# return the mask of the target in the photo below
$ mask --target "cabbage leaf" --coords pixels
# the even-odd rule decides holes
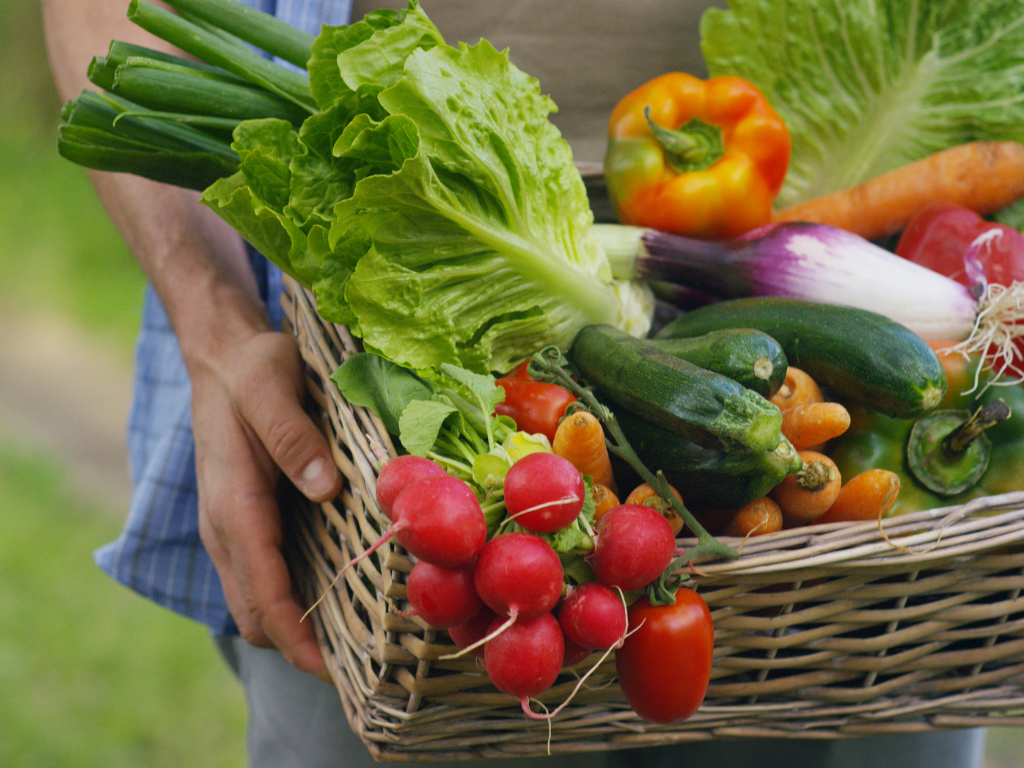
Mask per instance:
[[[759,87],[787,123],[793,138],[791,166],[776,205],[784,206],[850,186],[941,149],[972,140],[1024,140],[1024,0],[729,0],[728,9],[708,9],[701,20],[701,45],[710,75],[730,74],[746,78]]]

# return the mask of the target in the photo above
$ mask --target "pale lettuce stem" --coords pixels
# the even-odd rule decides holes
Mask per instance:
[[[559,297],[567,304],[571,304],[579,315],[591,323],[609,323],[614,321],[619,309],[619,302],[611,286],[593,274],[585,272],[566,260],[551,255],[514,236],[506,229],[496,231],[480,225],[479,221],[461,211],[438,205],[439,212],[474,237],[490,246],[509,261],[514,271],[536,285],[544,287],[547,293]]]

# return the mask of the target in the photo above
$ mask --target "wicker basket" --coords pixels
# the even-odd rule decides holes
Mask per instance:
[[[378,454],[394,452],[389,436],[372,412],[345,403],[328,377],[343,360],[360,348],[344,328],[322,322],[308,293],[290,283],[285,296],[286,314],[307,362],[308,383],[347,486],[337,501],[316,506],[297,498],[290,503],[289,557],[307,601],[329,592],[312,613],[325,657],[352,726],[377,760],[425,760],[557,754],[715,738],[763,736],[818,738],[1024,723],[1024,492],[980,499],[965,505],[868,523],[821,525],[779,532],[744,542],[739,560],[701,564],[695,583],[711,609],[715,626],[715,660],[708,694],[698,714],[675,726],[653,726],[636,717],[614,683],[614,664],[607,659],[551,724],[527,720],[515,699],[494,689],[474,659],[438,660],[455,649],[447,635],[401,613],[406,608],[404,579],[413,564],[398,544],[388,543],[345,574],[334,589],[327,589],[342,565],[376,541],[386,520],[372,501]],[[575,687],[579,672],[601,658],[596,654],[562,676],[541,700],[550,707],[562,702]]]

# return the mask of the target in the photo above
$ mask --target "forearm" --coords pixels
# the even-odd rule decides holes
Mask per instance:
[[[241,237],[198,200],[198,194],[125,174],[90,172],[100,199],[165,306],[191,370],[217,357],[218,350],[268,327]],[[61,99],[68,100],[90,85],[85,74],[92,56],[103,53],[113,38],[157,48],[168,47],[126,19],[127,0],[99,0],[68,3],[63,0],[42,0],[41,5],[51,68]]]

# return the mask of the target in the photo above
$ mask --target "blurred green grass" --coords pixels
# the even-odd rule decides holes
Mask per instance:
[[[0,424],[0,670],[0,765],[21,767],[142,768],[244,765],[245,706],[241,688],[220,659],[206,629],[138,597],[103,575],[91,560],[93,550],[117,537],[125,510],[102,508],[84,500],[69,483],[67,468]],[[49,76],[37,1],[0,0],[0,69],[5,75],[0,101],[0,310],[23,317],[49,316],[85,330],[91,338],[129,361],[141,310],[144,277],[99,204],[84,171],[59,157],[56,151],[56,129],[60,106]]]
[[[239,684],[220,660],[205,629],[120,588],[93,565],[91,551],[116,537],[120,524],[108,511],[89,506],[68,487],[62,468],[46,456],[15,445],[12,436],[0,434],[0,520],[4,520],[0,542],[0,674],[0,765],[24,768],[62,766],[81,768],[177,768],[188,765],[222,767],[243,765],[244,712]]]

